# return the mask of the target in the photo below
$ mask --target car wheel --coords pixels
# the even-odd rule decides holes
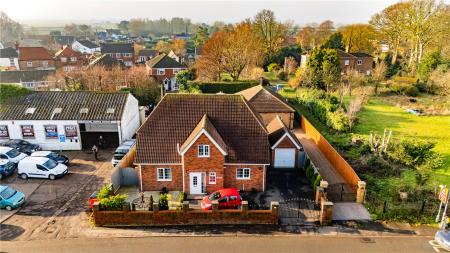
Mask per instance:
[[[50,175],[49,176],[50,181],[51,180],[55,180],[56,178],[56,176],[52,174]]]
[[[24,180],[27,180],[28,179],[28,175],[24,173],[22,173],[21,175],[20,173],[20,178]]]
[[[13,208],[11,206],[7,206],[4,208],[8,211],[11,211]]]

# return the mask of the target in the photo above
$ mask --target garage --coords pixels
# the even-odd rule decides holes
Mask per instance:
[[[295,164],[296,158],[295,160],[296,149],[292,148],[278,148],[276,149],[275,150],[275,156],[274,167],[277,168],[295,168]]]

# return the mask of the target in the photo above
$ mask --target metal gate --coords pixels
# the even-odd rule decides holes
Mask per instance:
[[[130,167],[126,167],[128,168],[122,168],[122,185],[125,186],[133,186],[138,185],[138,177],[137,170]]]
[[[316,204],[313,200],[301,198],[292,198],[288,199],[285,199],[280,202],[280,220],[282,224],[295,224],[307,222],[316,222],[319,218],[320,210],[320,206]]]
[[[332,184],[328,186],[327,191],[327,197],[330,201],[335,202],[355,202],[356,200],[356,186],[344,183],[335,183],[337,184]]]

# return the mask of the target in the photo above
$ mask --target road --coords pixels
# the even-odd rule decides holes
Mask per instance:
[[[436,252],[427,242],[432,238],[422,237],[374,237],[370,238],[358,237],[348,237],[304,236],[300,237],[294,236],[290,237],[243,236],[245,237],[161,237],[139,238],[70,239],[60,240],[45,240],[0,242],[0,252],[17,253],[39,252],[51,253],[56,252],[60,253],[79,252],[87,253],[114,252],[156,252],[160,253],[167,252],[208,252],[223,253],[241,252],[250,253],[255,252],[259,253],[270,252],[285,253],[298,252],[319,253],[330,252],[336,253],[345,252],[380,252],[387,253],[392,252],[399,253],[403,252],[408,253]]]

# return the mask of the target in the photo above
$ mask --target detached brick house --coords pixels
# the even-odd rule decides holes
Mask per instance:
[[[267,168],[270,164],[270,149],[267,131],[259,117],[241,95],[172,94],[166,94],[157,106],[137,132],[137,151],[134,163],[137,167],[141,190],[146,191],[153,190],[158,191],[165,187],[169,190],[183,191],[192,194],[202,194],[223,188],[234,187],[248,191],[255,189],[259,191],[264,191],[266,187],[265,177]]]
[[[373,65],[373,57],[365,53],[347,53],[341,50],[337,50],[337,51],[339,58],[341,70],[344,74],[351,70],[356,70],[361,73],[366,75],[370,75],[372,73]]]
[[[125,66],[130,67],[134,65],[135,60],[134,51],[134,47],[132,43],[104,43],[106,44],[101,44],[101,54],[105,54],[118,61],[122,62]]]
[[[68,46],[65,46],[55,54],[55,60],[57,69],[58,68],[62,68],[66,72],[75,70],[80,68],[83,64],[83,56],[81,53],[74,50]]]
[[[146,62],[146,66],[148,74],[164,85],[165,92],[166,91],[178,90],[179,88],[176,82],[176,74],[182,70],[187,69],[187,67],[170,57],[163,53],[158,55],[152,59]]]
[[[42,47],[18,47],[18,54],[19,66],[20,70],[55,70],[55,61],[50,53],[46,48]]]

